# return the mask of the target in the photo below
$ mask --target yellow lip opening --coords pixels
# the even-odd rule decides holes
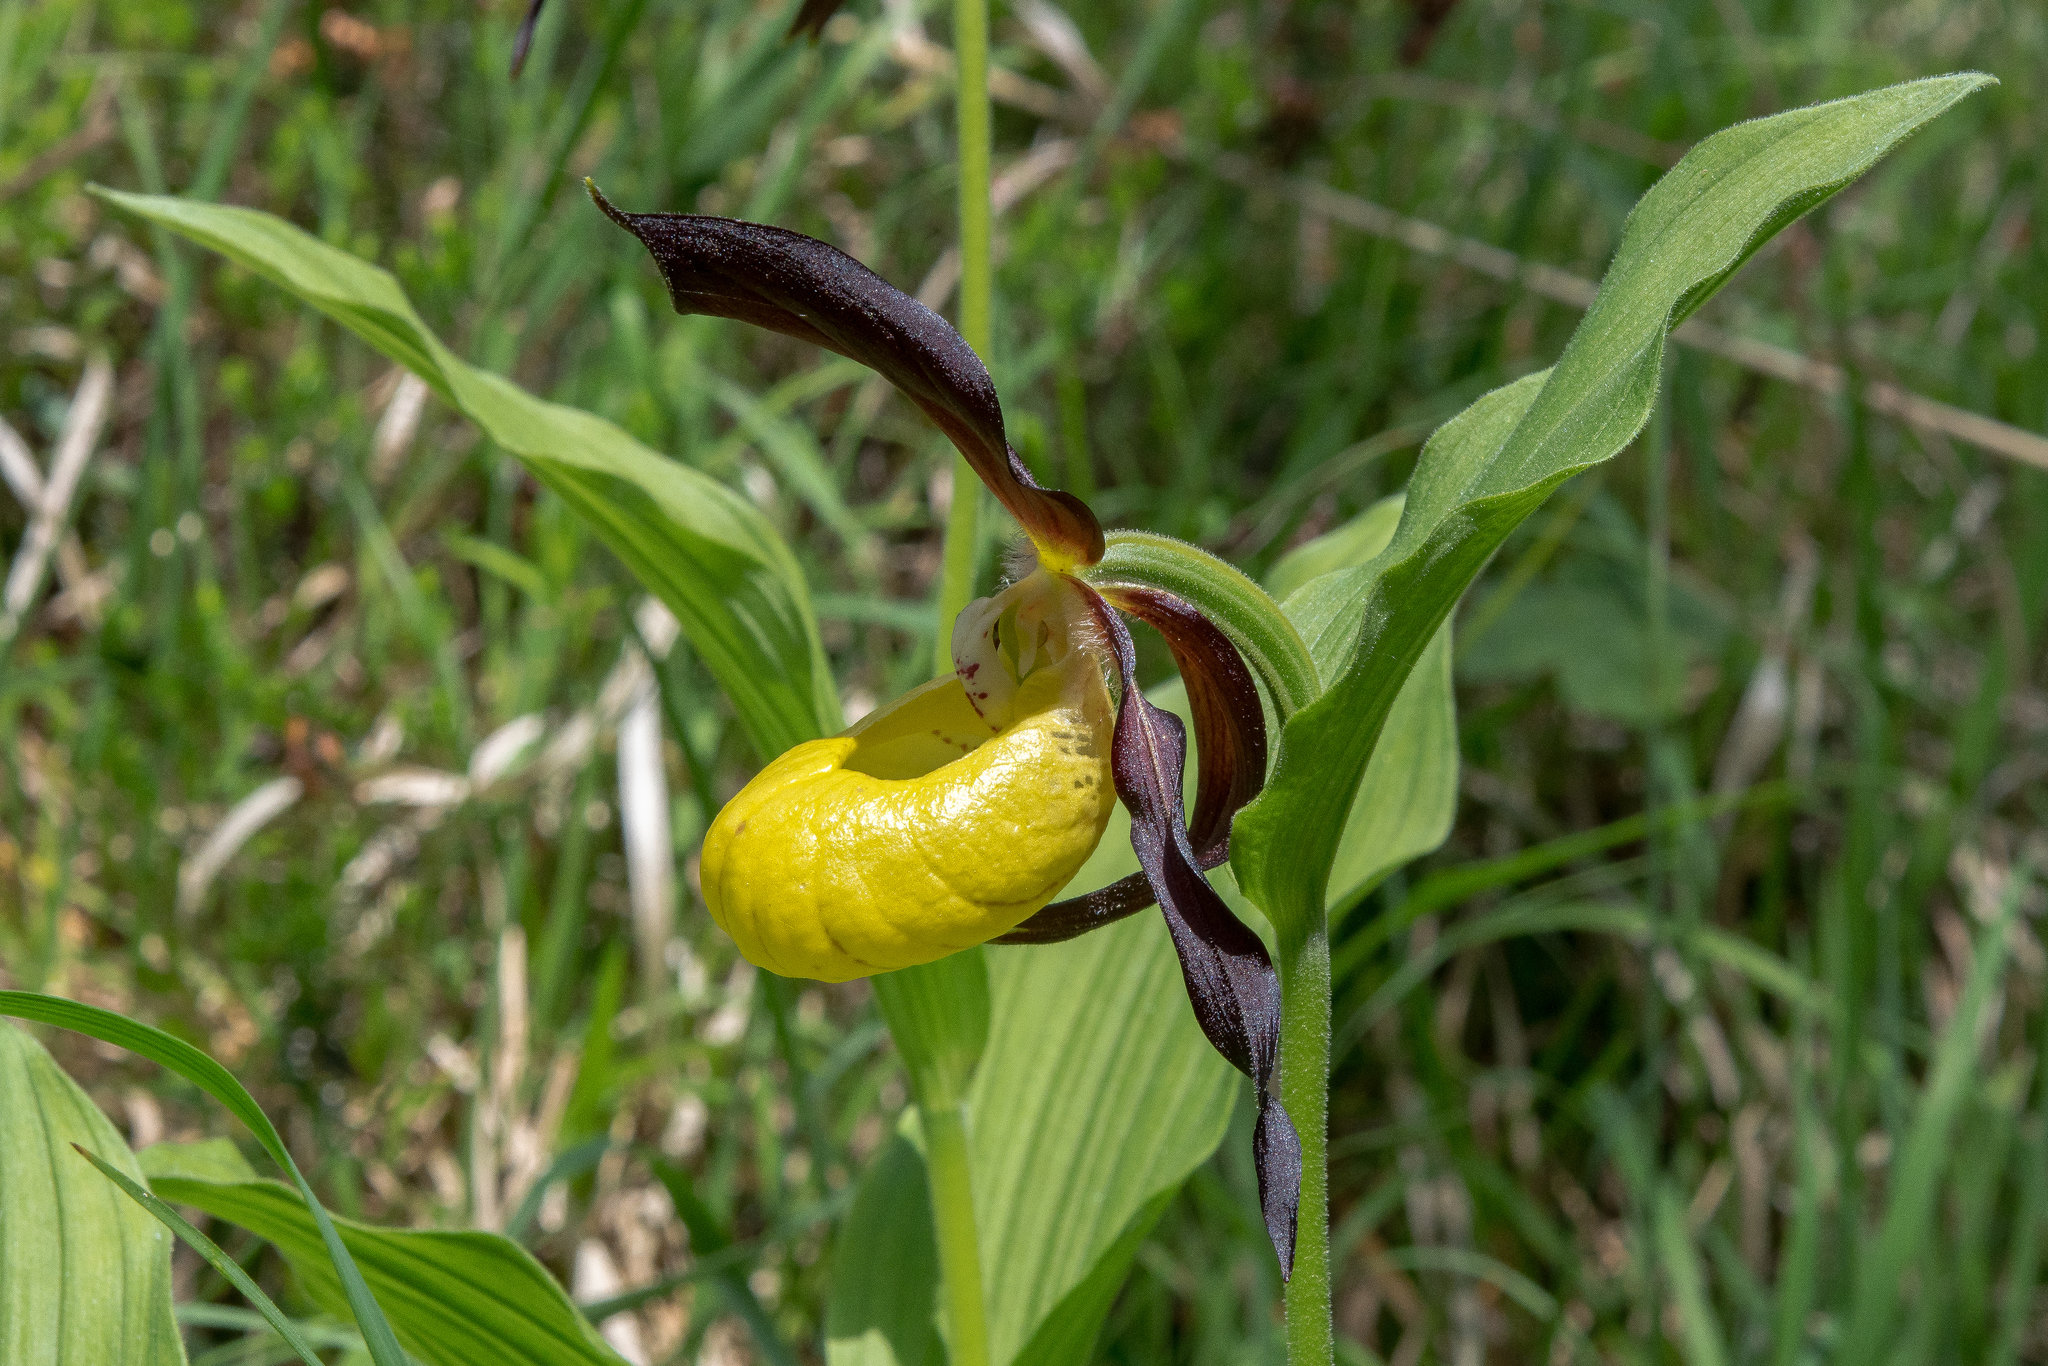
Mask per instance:
[[[838,981],[927,962],[1003,934],[1050,901],[1094,851],[1116,800],[1108,762],[1113,710],[1099,666],[1089,651],[1076,650],[1020,680],[1000,726],[984,719],[958,675],[918,688],[837,736],[798,745],[767,766],[719,813],[702,843],[701,885],[709,910],[751,963],[786,976]]]

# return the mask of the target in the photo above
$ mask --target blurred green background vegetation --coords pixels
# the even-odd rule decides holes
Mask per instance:
[[[1824,1360],[1875,1332],[1896,1362],[2048,1361],[2048,1304],[2035,1291],[2048,1193],[2048,960],[2041,939],[2048,601],[2048,416],[2043,174],[2048,11],[1994,0],[1370,0],[1027,0],[996,5],[997,375],[1017,445],[1041,477],[1090,495],[1107,521],[1188,537],[1254,570],[1399,488],[1432,425],[1559,351],[1636,198],[1689,143],[1732,121],[1927,73],[1977,67],[2001,78],[1753,261],[1669,363],[1667,400],[1631,456],[1570,486],[1512,540],[1459,616],[1462,812],[1449,845],[1339,915],[1333,1181],[1339,1324],[1355,1362]],[[955,276],[947,18],[919,0],[855,0],[815,45],[783,41],[790,6],[739,0],[554,0],[523,78],[506,75],[520,3],[465,0],[0,0],[0,413],[46,470],[104,357],[107,413],[46,591],[0,654],[0,985],[56,991],[133,1013],[202,1044],[250,1082],[334,1208],[394,1224],[511,1227],[586,1301],[678,1275],[718,1239],[744,1252],[606,1324],[645,1361],[815,1360],[833,1220],[905,1098],[865,987],[785,982],[744,966],[693,895],[695,840],[755,763],[685,644],[655,667],[677,871],[674,907],[637,914],[620,813],[620,722],[634,711],[635,587],[565,507],[365,348],[250,276],[107,213],[88,182],[268,208],[392,270],[456,350],[743,487],[799,547],[851,715],[924,672],[949,457],[941,437],[864,371],[780,339],[671,313],[643,254],[583,201],[586,174],[623,206],[759,217],[828,239],[944,309]],[[1097,1350],[1113,1363],[1280,1361],[1275,1281],[1242,1140],[1193,1178],[1144,1246]],[[229,1132],[189,1087],[69,1036],[45,1036],[136,1144]],[[690,1235],[661,1183],[602,1140],[655,1145],[694,1177]],[[1892,397],[1871,405],[1766,372],[1790,351]],[[262,1345],[194,1322],[195,1360],[261,1360]],[[270,1286],[289,1288],[274,1252],[217,1226]],[[182,1301],[233,1297],[181,1249]],[[2015,424],[1985,435],[1900,391]],[[0,546],[25,535],[22,502],[0,498]]]

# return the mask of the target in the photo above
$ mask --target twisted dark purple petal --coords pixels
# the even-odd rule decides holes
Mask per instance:
[[[1230,825],[1237,811],[1259,792],[1266,772],[1267,742],[1264,714],[1252,675],[1232,641],[1195,608],[1178,597],[1156,589],[1122,586],[1100,591],[1109,601],[1157,629],[1168,643],[1187,688],[1195,728],[1198,769],[1195,808],[1186,833],[1199,868],[1207,871],[1228,859]],[[998,939],[1003,944],[1059,943],[1149,908],[1155,900],[1148,878],[1141,871],[1088,894],[1050,904]]]
[[[595,203],[650,250],[679,313],[712,315],[747,322],[835,351],[875,369],[922,409],[946,435],[1039,548],[1073,564],[1093,564],[1103,554],[1103,532],[1088,506],[1068,493],[1040,488],[1007,443],[1002,412],[988,369],[955,329],[937,314],[829,244],[778,227],[710,216],[623,213],[589,185]]]
[[[1272,1088],[1279,1050],[1280,1001],[1278,977],[1260,938],[1235,917],[1202,873],[1189,840],[1181,799],[1186,736],[1179,719],[1149,703],[1138,686],[1133,640],[1116,610],[1090,589],[1089,599],[1112,645],[1123,686],[1112,743],[1112,768],[1118,795],[1132,814],[1132,845],[1167,922],[1198,1023],[1214,1048],[1254,1082],[1260,1112],[1254,1134],[1254,1154],[1264,1218],[1284,1277],[1291,1275],[1303,1161],[1297,1130]]]

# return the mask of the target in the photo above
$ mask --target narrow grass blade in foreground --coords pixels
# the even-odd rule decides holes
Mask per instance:
[[[95,1153],[75,1144],[76,1151],[164,1226],[192,1248],[254,1306],[268,1324],[308,1366],[322,1366],[319,1356],[291,1319],[287,1317],[235,1261],[169,1205]]]
[[[480,1231],[386,1229],[338,1217],[339,1232],[408,1351],[430,1366],[493,1366],[503,1362],[542,1361],[570,1366],[622,1366],[619,1358],[575,1308],[559,1284],[526,1250],[502,1235]],[[319,1229],[287,1186],[268,1180],[228,1181],[204,1179],[153,1166],[151,1186],[165,1198],[198,1208],[259,1235],[282,1251],[313,1300],[336,1313],[346,1304],[343,1289],[324,1253]]]
[[[328,1214],[297,1167],[275,1127],[243,1086],[218,1062],[186,1042],[116,1013],[62,998],[17,991],[0,991],[0,1015],[32,1020],[81,1033],[135,1053],[179,1074],[221,1103],[254,1134],[270,1156],[288,1173],[314,1222],[375,1366],[406,1366],[405,1356]]]

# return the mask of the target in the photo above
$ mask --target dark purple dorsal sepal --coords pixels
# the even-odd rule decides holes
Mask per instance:
[[[1280,1039],[1279,979],[1262,941],[1233,914],[1203,874],[1189,839],[1181,798],[1186,735],[1179,719],[1148,702],[1137,683],[1135,651],[1129,631],[1115,609],[1090,589],[1089,599],[1112,647],[1122,686],[1112,745],[1112,769],[1118,795],[1130,812],[1132,846],[1167,922],[1198,1023],[1214,1048],[1254,1082],[1259,1113],[1254,1135],[1254,1154],[1264,1218],[1284,1277],[1290,1275],[1296,1234],[1302,1163],[1299,1135],[1273,1089]]]
[[[998,396],[985,365],[955,329],[933,310],[827,243],[779,227],[704,215],[623,212],[585,182],[596,205],[647,247],[663,277],[677,312],[735,319],[827,348],[876,370],[916,405],[943,431],[985,484],[1040,548],[1052,547],[1077,564],[1090,564],[1102,558],[1103,530],[1086,504],[1066,492],[1041,488],[1008,445]]]

